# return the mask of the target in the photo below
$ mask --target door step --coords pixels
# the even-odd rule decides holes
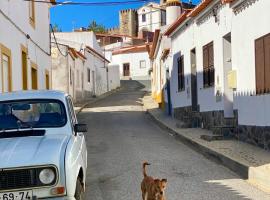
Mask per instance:
[[[211,141],[224,140],[224,136],[222,135],[201,135],[200,138],[206,141],[211,142]]]

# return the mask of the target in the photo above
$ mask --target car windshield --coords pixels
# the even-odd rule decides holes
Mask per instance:
[[[66,114],[63,103],[59,101],[55,100],[31,100],[27,101],[22,101],[0,102],[0,131],[7,130],[16,129],[39,128],[46,128],[61,127],[66,124]]]

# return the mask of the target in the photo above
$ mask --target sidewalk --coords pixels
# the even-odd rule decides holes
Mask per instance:
[[[206,156],[211,158],[227,167],[255,186],[264,191],[270,193],[270,152],[268,152],[252,145],[235,140],[221,140],[209,142],[201,139],[200,136],[203,135],[211,135],[211,132],[208,130],[197,128],[188,128],[190,129],[177,128],[177,123],[178,121],[166,115],[163,111],[159,109],[157,104],[152,100],[151,96],[146,95],[143,99],[145,111],[149,113],[153,120],[158,123],[159,126],[168,130],[175,138],[180,140]]]
[[[94,98],[90,98],[82,102],[76,103],[75,103],[74,107],[76,114],[78,114],[88,105],[94,104],[95,103],[119,91],[123,89],[121,88],[121,87],[114,90],[110,91],[99,96]]]

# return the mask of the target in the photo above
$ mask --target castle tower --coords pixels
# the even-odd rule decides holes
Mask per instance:
[[[170,25],[175,22],[177,18],[181,15],[181,4],[179,0],[167,0],[165,6],[166,4],[166,24],[169,25]]]
[[[133,36],[137,36],[138,28],[138,20],[137,11],[132,9],[127,9],[129,10],[121,10],[119,14],[120,20],[120,34],[125,35]]]

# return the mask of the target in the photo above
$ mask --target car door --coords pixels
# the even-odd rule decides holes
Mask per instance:
[[[70,156],[71,157],[73,158],[72,170],[76,170],[76,171],[80,170],[80,167],[84,168],[83,169],[84,174],[86,173],[87,163],[87,151],[86,146],[85,137],[83,133],[75,133],[74,128],[75,124],[77,124],[78,123],[76,115],[74,109],[73,103],[71,97],[67,97],[68,110],[69,112],[71,126],[73,129],[73,135],[71,141],[70,140],[72,147],[69,149],[71,149]],[[84,178],[85,180],[85,175]]]

